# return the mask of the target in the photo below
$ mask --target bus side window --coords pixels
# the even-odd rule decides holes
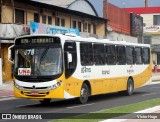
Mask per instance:
[[[89,65],[93,65],[93,52],[92,43],[80,43],[80,51],[81,65],[85,66]]]
[[[136,47],[135,50],[135,63],[138,64],[142,64],[142,48],[140,47]]]
[[[68,41],[70,42],[65,42],[64,47],[64,53],[65,67],[65,74],[66,78],[69,78],[74,72],[76,68],[77,64],[77,56],[76,43],[74,42]]]
[[[122,65],[126,64],[126,59],[125,46],[116,46],[116,49],[117,53],[116,51],[117,57],[117,63],[118,65]]]
[[[143,56],[142,54],[143,58],[143,63],[145,64],[149,64],[150,62],[150,49],[148,48],[143,48]]]
[[[104,65],[105,63],[105,51],[104,44],[95,44],[93,45],[94,49],[94,59],[95,65]]]
[[[116,49],[115,45],[106,45],[106,49],[105,47],[106,53],[106,61],[108,65],[115,65],[116,63]]]
[[[128,46],[126,48],[126,60],[127,64],[134,64],[134,47]]]

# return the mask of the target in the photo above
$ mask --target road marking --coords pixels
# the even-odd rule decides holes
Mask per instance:
[[[146,96],[155,94],[159,94],[157,93],[151,93],[149,94],[145,94],[141,96]]]
[[[18,99],[14,97],[6,97],[4,98],[0,98],[0,101],[4,101],[9,100]]]
[[[88,106],[95,104],[96,103],[93,103],[89,104],[81,105],[77,106],[67,107],[65,108],[75,108],[79,107]]]

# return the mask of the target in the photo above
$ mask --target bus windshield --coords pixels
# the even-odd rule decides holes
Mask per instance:
[[[21,48],[15,49],[15,63],[14,70],[17,76],[48,76],[57,75],[62,73],[62,52],[60,47],[54,47],[48,46],[46,47],[42,47],[26,48],[28,49]]]

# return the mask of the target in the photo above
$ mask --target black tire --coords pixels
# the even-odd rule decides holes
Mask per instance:
[[[129,77],[127,84],[127,90],[125,92],[127,93],[125,93],[127,96],[131,96],[133,94],[134,88],[134,84],[132,79],[130,78]]]
[[[89,89],[86,83],[83,83],[82,88],[81,86],[80,97],[78,98],[78,102],[82,104],[83,104],[87,103],[89,96]]]
[[[50,103],[51,99],[42,99],[44,100],[39,100],[39,101],[42,105],[46,105]]]

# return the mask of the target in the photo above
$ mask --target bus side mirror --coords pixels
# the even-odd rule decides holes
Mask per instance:
[[[14,64],[13,59],[14,61],[14,56],[13,58],[14,54],[14,45],[13,45],[9,47],[8,50],[8,61],[12,63],[13,64]]]

